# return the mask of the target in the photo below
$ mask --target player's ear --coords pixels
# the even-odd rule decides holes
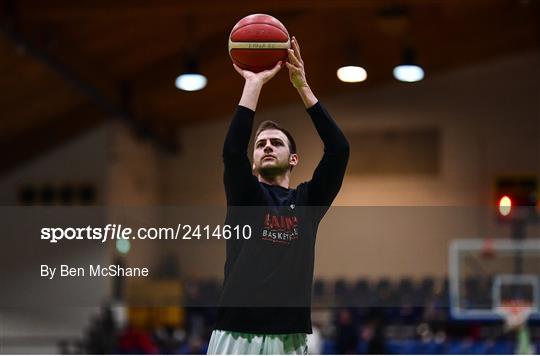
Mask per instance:
[[[289,164],[294,167],[295,166],[297,165],[299,161],[299,157],[298,154],[291,154],[289,158]]]

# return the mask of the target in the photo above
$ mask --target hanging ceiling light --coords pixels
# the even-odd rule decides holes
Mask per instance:
[[[359,44],[357,40],[352,37],[346,44],[344,51],[347,63],[351,65],[342,66],[338,69],[336,73],[339,80],[343,82],[350,83],[356,83],[361,82],[366,80],[367,76],[367,71],[362,67],[358,65],[352,65],[360,63],[359,59],[360,55],[360,51]]]
[[[422,80],[424,77],[424,70],[416,62],[415,56],[416,54],[412,47],[408,47],[404,49],[403,54],[402,63],[396,66],[393,70],[393,74],[396,79],[403,82],[416,82]]]
[[[349,65],[351,66],[343,66],[337,70],[337,76],[342,82],[353,83],[361,82],[366,80],[367,76],[367,71],[362,67]]]
[[[178,76],[175,81],[175,85],[178,89],[186,91],[197,91],[202,89],[206,86],[207,82],[207,78],[203,75],[199,73],[191,73],[185,72]]]
[[[175,82],[175,86],[179,89],[185,91],[195,91],[202,90],[207,84],[207,78],[197,70],[198,66],[196,60],[188,60],[186,63],[186,68],[184,72],[176,78]]]

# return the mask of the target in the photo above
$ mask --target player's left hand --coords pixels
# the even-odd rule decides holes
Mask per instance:
[[[293,35],[291,42],[292,48],[288,50],[288,60],[285,64],[289,70],[289,74],[290,80],[293,85],[297,90],[303,87],[308,87],[305,72],[304,63],[301,57],[300,50],[298,43],[295,37]]]

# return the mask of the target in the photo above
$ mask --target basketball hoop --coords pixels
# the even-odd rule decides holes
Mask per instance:
[[[516,329],[525,324],[533,310],[532,303],[524,300],[518,300],[516,299],[514,300],[503,301],[501,305],[497,307],[496,311],[505,321],[505,328],[508,330],[512,330]]]

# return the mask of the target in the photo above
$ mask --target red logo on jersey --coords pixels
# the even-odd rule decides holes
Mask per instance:
[[[276,243],[289,244],[294,240],[298,238],[298,218],[295,216],[291,216],[273,215],[267,212],[265,219],[262,234],[262,239],[267,241],[271,241]]]

